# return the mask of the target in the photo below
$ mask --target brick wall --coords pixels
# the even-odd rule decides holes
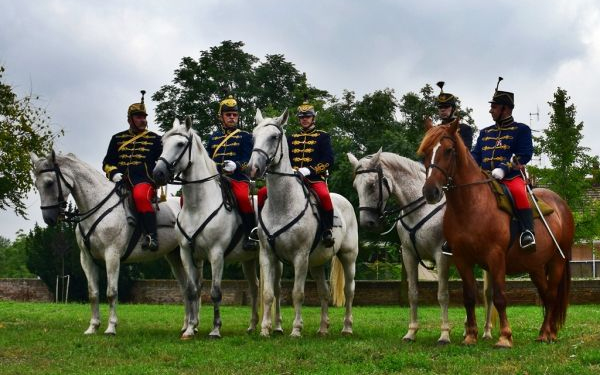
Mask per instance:
[[[0,300],[23,301],[30,301],[49,302],[54,301],[54,297],[52,293],[50,293],[46,285],[40,279],[0,279]]]
[[[356,281],[354,305],[408,305],[406,289],[406,284],[399,281],[364,281]],[[133,303],[166,304],[181,303],[182,295],[175,280],[139,280],[134,283],[132,293]],[[0,279],[0,300],[29,301],[37,301],[44,302],[53,301],[53,296],[41,280],[31,279]],[[571,288],[571,304],[600,304],[600,280],[573,280]],[[533,284],[529,281],[516,281],[512,280],[507,282],[506,294],[510,305],[525,304],[539,304],[539,298]],[[249,303],[246,281],[238,281],[226,280],[222,282],[223,305],[244,305]],[[423,281],[419,283],[419,305],[437,305],[437,282]],[[462,281],[450,281],[449,285],[450,301],[452,306],[462,306]],[[307,281],[305,289],[305,305],[319,306],[318,298],[314,282]],[[291,296],[293,281],[285,280],[282,284],[282,304],[290,305],[292,301]],[[210,282],[204,282],[202,290],[202,303],[210,303]],[[481,294],[482,281],[479,285],[480,292],[479,303],[483,301]]]

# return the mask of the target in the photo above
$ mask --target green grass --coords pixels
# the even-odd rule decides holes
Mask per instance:
[[[53,304],[0,302],[0,374],[160,374],[304,374],[308,373],[347,374],[397,373],[414,374],[600,374],[600,307],[595,305],[571,306],[566,327],[560,331],[558,343],[542,344],[534,342],[542,319],[540,306],[510,307],[508,312],[513,331],[514,348],[509,350],[493,349],[494,342],[481,341],[474,347],[461,346],[463,308],[451,308],[450,315],[453,328],[451,334],[452,344],[442,347],[435,345],[439,334],[439,309],[435,307],[420,308],[421,329],[414,344],[401,341],[408,325],[408,310],[404,307],[355,307],[354,312],[354,337],[341,337],[343,308],[330,308],[331,328],[329,337],[318,337],[319,308],[304,307],[304,335],[300,340],[288,337],[294,313],[289,306],[283,309],[285,335],[265,339],[256,334],[245,334],[250,310],[246,307],[222,306],[223,340],[211,340],[207,338],[212,318],[212,306],[202,307],[200,332],[197,339],[183,342],[177,338],[184,307],[175,305],[119,305],[118,310],[120,320],[117,337],[106,337],[102,333],[88,337],[83,335],[90,317],[89,306],[80,304],[57,305]],[[103,304],[101,332],[106,328],[107,307]],[[482,309],[477,310],[481,328]]]

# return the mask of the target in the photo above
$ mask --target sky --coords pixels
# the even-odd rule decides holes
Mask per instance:
[[[441,80],[446,82],[445,90],[458,96],[464,106],[474,108],[473,117],[479,129],[490,125],[489,105],[498,77],[504,77],[500,89],[515,92],[515,120],[531,125],[533,131],[547,128],[549,103],[558,86],[566,90],[577,108],[577,121],[584,124],[582,145],[590,148],[593,155],[600,155],[600,128],[595,124],[597,97],[600,87],[600,2],[593,0],[520,1],[440,0],[401,1],[383,0],[291,1],[257,0],[250,1],[214,0],[79,1],[71,0],[20,1],[0,0],[0,64],[6,68],[3,80],[20,96],[32,94],[39,96],[38,105],[46,109],[55,130],[63,129],[66,134],[55,143],[55,150],[66,153],[71,152],[100,169],[111,135],[127,128],[126,111],[129,104],[139,101],[139,90],[146,89],[151,130],[155,104],[148,98],[162,86],[170,84],[183,56],[199,59],[200,53],[227,40],[245,42],[244,50],[264,60],[266,54],[282,54],[308,77],[309,83],[338,97],[346,90],[354,91],[358,97],[386,88],[394,89],[397,97]],[[8,211],[0,211],[0,235],[13,240],[19,228],[28,232],[36,222],[42,224],[39,196],[33,191],[27,200],[29,220],[25,220]]]

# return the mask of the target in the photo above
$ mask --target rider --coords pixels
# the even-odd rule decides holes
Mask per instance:
[[[297,108],[297,114],[302,128],[300,132],[291,135],[287,138],[289,154],[292,168],[296,170],[308,180],[319,199],[322,208],[324,229],[322,240],[325,247],[331,247],[335,244],[332,232],[334,215],[332,202],[325,179],[329,168],[333,166],[334,158],[329,134],[324,131],[316,129],[315,123],[316,113],[314,107],[306,100]],[[258,191],[258,198],[259,208],[263,205],[268,193],[265,186]]]
[[[129,129],[118,133],[112,136],[106,155],[103,161],[103,169],[109,179],[116,183],[123,182],[131,189],[135,207],[139,215],[143,229],[146,234],[142,242],[142,249],[154,251],[158,250],[158,244],[156,214],[151,201],[156,195],[156,186],[151,174],[162,151],[161,136],[147,129],[147,114],[144,102],[145,91],[141,90],[141,102],[130,105],[127,112],[127,118],[129,125]]]
[[[521,248],[534,253],[536,243],[534,233],[534,227],[532,211],[528,199],[526,189],[526,183],[519,169],[530,161],[533,153],[532,134],[529,126],[514,121],[512,114],[514,106],[514,96],[513,92],[499,91],[498,86],[503,77],[499,77],[495,92],[492,98],[490,112],[495,124],[481,130],[472,154],[477,163],[486,171],[491,171],[492,176],[508,187],[513,197],[516,208],[516,215],[521,225],[521,233],[519,241]]]
[[[453,94],[442,91],[445,82],[441,81],[436,84],[441,89],[440,93],[436,99],[438,111],[438,114],[443,124],[448,124],[456,119],[456,115],[457,103],[456,98]],[[468,150],[471,150],[473,139],[473,131],[469,125],[462,123],[459,126],[459,133],[464,143]]]
[[[217,166],[219,172],[227,174],[230,178],[232,192],[235,196],[241,216],[242,224],[245,234],[243,245],[243,249],[248,251],[257,250],[257,242],[249,237],[252,229],[256,227],[256,221],[254,211],[249,196],[249,179],[243,172],[251,156],[253,141],[250,133],[237,128],[239,115],[237,101],[230,94],[220,102],[218,113],[222,128],[212,133],[208,141],[207,149]]]

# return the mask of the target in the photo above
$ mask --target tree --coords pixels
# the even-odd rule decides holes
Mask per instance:
[[[33,104],[39,97],[27,96],[20,98],[14,93],[11,86],[2,82],[4,67],[0,66],[0,209],[12,208],[16,214],[26,217],[26,208],[23,201],[30,189],[33,183],[30,172],[31,166],[29,152],[33,152],[37,154],[43,154],[49,151],[52,142],[59,134],[53,133],[48,124],[49,118],[44,110]]]
[[[25,235],[19,235],[13,243],[8,239],[0,236],[0,278],[12,278],[31,277],[33,276],[28,270],[26,266],[26,253],[24,244],[25,240]]]
[[[552,168],[531,168],[532,174],[536,176],[538,182],[546,185],[562,197],[575,210],[579,211],[576,215],[577,238],[597,233],[597,227],[598,218],[594,218],[598,211],[590,209],[595,207],[584,202],[585,192],[591,185],[591,181],[586,179],[586,175],[594,173],[594,166],[598,165],[598,156],[589,156],[589,148],[580,145],[582,138],[583,122],[576,123],[576,106],[569,103],[570,98],[565,90],[558,87],[553,100],[548,103],[551,107],[549,127],[543,131],[543,135],[536,138],[535,154],[547,154]]]

